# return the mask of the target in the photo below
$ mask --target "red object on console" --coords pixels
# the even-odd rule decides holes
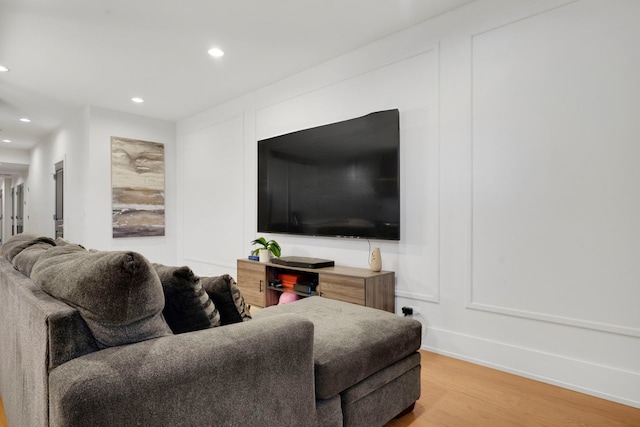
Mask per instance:
[[[291,274],[279,273],[278,276],[278,280],[279,278],[282,283],[283,287],[288,288],[293,288],[296,283],[298,283],[299,279],[300,279],[300,275],[295,274]]]

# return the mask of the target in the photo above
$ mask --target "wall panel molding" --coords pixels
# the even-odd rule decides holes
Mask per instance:
[[[181,227],[182,241],[180,258],[210,265],[215,265],[235,269],[235,260],[242,253],[243,243],[234,238],[233,228],[241,229],[244,206],[243,192],[245,179],[243,169],[235,166],[242,163],[245,155],[244,151],[245,123],[244,112],[184,134],[181,148],[182,174],[181,203]],[[224,247],[219,247],[218,242],[226,242]],[[216,222],[210,222],[214,217]]]
[[[613,8],[609,16],[598,16],[596,2],[575,1],[470,36],[471,80],[470,250],[466,308],[640,338],[640,316],[635,315],[631,304],[640,294],[634,286],[640,274],[633,261],[640,223],[633,213],[640,211],[634,187],[628,184],[640,178],[625,162],[640,153],[633,142],[638,129],[628,111],[640,91],[626,87],[617,64],[626,63],[629,48],[638,48],[637,34],[618,9]],[[637,61],[621,72],[630,73],[639,65]],[[607,52],[606,59],[592,52]]]
[[[440,136],[440,45],[436,43],[427,49],[371,68],[277,101],[266,103],[255,110],[255,138],[259,140],[286,133],[360,116],[374,111],[395,108],[400,109],[401,145],[401,240],[397,242],[376,242],[383,252],[383,268],[403,272],[397,279],[396,293],[402,297],[437,303],[440,298],[440,183],[441,179]],[[313,251],[314,256],[327,257],[319,247],[306,248],[304,240],[296,239],[300,251]],[[349,247],[352,243],[346,240],[344,246]]]
[[[206,265],[219,267],[231,270],[236,270],[237,266],[236,264],[231,264],[226,260],[206,259],[194,257],[184,257],[183,260],[186,261],[190,261]]]
[[[471,301],[465,306],[470,309],[510,316],[535,320],[588,329],[616,334],[625,336],[640,337],[640,329],[627,327],[619,325],[615,325],[581,319],[553,315],[541,312],[536,312],[507,307],[497,306]]]
[[[439,292],[436,294],[424,294],[407,291],[400,290],[396,290],[395,293],[396,298],[403,298],[412,300],[416,300],[434,303],[440,304],[440,299]]]
[[[412,54],[386,62],[352,74],[334,80],[321,85],[295,94],[282,99],[264,103],[256,107],[256,117],[265,110],[283,103],[307,96],[338,85],[351,81],[368,74],[375,72],[393,65],[398,64],[429,53],[435,53],[439,55],[439,43],[432,44],[433,45]],[[261,136],[260,139],[265,138],[270,136]]]
[[[535,380],[613,401],[640,409],[640,390],[637,386],[640,382],[640,373],[545,352],[480,337],[463,334],[439,328],[429,327],[422,345],[422,349],[478,364]],[[460,353],[460,349],[465,349],[465,353]]]

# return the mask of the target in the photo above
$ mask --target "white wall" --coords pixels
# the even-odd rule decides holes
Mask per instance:
[[[62,127],[42,141],[31,150],[30,174],[28,182],[27,205],[27,211],[28,219],[25,225],[25,232],[55,237],[55,229],[53,217],[55,210],[55,196],[54,165],[60,161],[64,161],[64,190],[65,196],[64,235],[68,240],[85,244],[86,240],[83,230],[84,217],[82,213],[85,201],[85,190],[88,186],[86,176],[89,164],[87,155],[89,142],[89,108],[84,108],[64,123]]]
[[[534,2],[481,0],[178,123],[178,262],[191,265],[198,274],[235,273],[235,259],[247,255],[256,232],[256,140],[388,108],[401,109],[401,185],[402,233],[400,242],[371,242],[382,249],[383,268],[397,272],[396,309],[410,304],[426,328],[422,347],[627,404],[640,407],[640,278],[640,199],[638,159],[639,73],[640,29],[633,20],[640,15],[640,3],[633,0],[541,0]],[[284,254],[336,259],[337,264],[367,267],[367,241],[273,235],[282,245]]]
[[[20,150],[2,147],[0,147],[0,159],[2,159],[2,162],[15,164],[20,165],[29,165],[29,155],[28,151],[24,150]]]
[[[53,220],[55,191],[53,175],[56,162],[64,161],[65,180],[64,185],[64,216],[65,238],[92,248],[103,250],[136,250],[154,262],[174,264],[176,259],[176,228],[175,123],[152,119],[95,107],[87,107],[71,118],[59,129],[32,149],[27,198],[29,219],[24,231],[49,236],[54,236],[54,224]],[[117,136],[159,142],[165,144],[165,174],[166,228],[164,237],[127,238],[113,239],[111,225],[111,181],[110,136]]]

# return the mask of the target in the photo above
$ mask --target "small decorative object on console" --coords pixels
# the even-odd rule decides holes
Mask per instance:
[[[278,273],[278,279],[283,287],[293,289],[295,284],[304,282],[308,281],[304,273]]]
[[[284,304],[299,300],[301,298],[297,295],[292,293],[290,293],[285,292],[280,295],[278,305]]]
[[[281,280],[279,279],[274,279],[268,284],[272,287],[277,288],[282,288],[283,286],[283,284]]]
[[[270,261],[270,257],[269,253],[273,254],[277,259],[281,254],[281,248],[275,240],[271,240],[267,241],[263,236],[259,238],[254,240],[250,244],[261,246],[252,251],[252,255],[260,255],[259,260],[261,262],[265,262],[265,263]]]
[[[309,295],[316,294],[317,287],[317,283],[297,283],[295,284],[294,285],[294,290],[297,292],[309,294]]]
[[[370,262],[370,267],[373,272],[380,272],[382,268],[382,263],[381,259],[380,248],[378,247],[374,247],[371,253]]]
[[[287,257],[282,257],[272,260],[272,262],[277,264],[294,267],[311,268],[313,269],[318,268],[331,267],[335,265],[334,261],[325,259],[306,257],[291,256]]]

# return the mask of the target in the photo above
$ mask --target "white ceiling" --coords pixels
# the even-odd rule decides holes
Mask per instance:
[[[11,139],[11,144],[0,143],[0,148],[29,149],[84,106],[91,105],[172,121],[177,121],[345,53],[472,1],[468,0],[270,0],[59,0],[0,0],[0,63],[11,70],[0,75],[0,139]],[[227,53],[217,60],[207,54],[207,49],[217,45]],[[135,95],[145,99],[144,104],[134,104],[130,100]],[[27,124],[17,121],[24,115],[33,121]]]

